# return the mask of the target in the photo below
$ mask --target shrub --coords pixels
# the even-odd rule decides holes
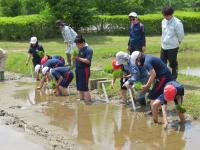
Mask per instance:
[[[127,35],[128,34],[129,26],[130,22],[129,21],[128,16],[124,15],[104,16],[97,16],[93,19],[95,20],[93,26],[87,29],[94,29],[92,30],[96,32],[98,33],[105,34],[103,33],[110,34],[123,34]],[[185,12],[177,11],[175,14],[176,17],[180,19],[183,23],[184,25],[184,29],[186,33],[199,32],[200,32],[200,13],[194,12]],[[161,33],[161,22],[163,18],[161,13],[157,14],[151,14],[143,15],[139,16],[139,20],[143,23],[145,27],[145,31],[147,35],[160,35]],[[90,33],[91,31],[91,30],[89,31]]]
[[[28,39],[32,36],[36,36],[40,39],[53,37],[54,36],[56,32],[52,30],[54,30],[54,23],[51,22],[55,19],[51,16],[37,15],[30,15],[26,16],[8,17],[0,17],[0,39],[9,40],[17,40]]]

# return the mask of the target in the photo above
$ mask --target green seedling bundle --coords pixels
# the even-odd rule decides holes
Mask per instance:
[[[142,86],[143,86],[141,82],[136,82],[134,85],[135,92],[136,91],[142,90]]]
[[[178,105],[177,104],[176,109],[182,113],[185,113],[186,111],[186,110],[182,105]]]

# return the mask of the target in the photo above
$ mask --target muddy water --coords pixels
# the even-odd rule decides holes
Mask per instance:
[[[92,105],[87,105],[82,102],[78,100],[78,96],[73,94],[72,96],[64,97],[46,96],[45,92],[41,92],[33,89],[33,86],[30,85],[30,88],[22,89],[19,90],[16,85],[15,93],[11,96],[24,102],[24,106],[39,105],[45,103],[47,107],[42,108],[41,114],[42,113],[50,118],[49,124],[62,128],[66,131],[66,136],[69,137],[78,143],[84,148],[84,146],[88,146],[92,149],[127,150],[135,149],[133,150],[158,150],[162,149],[171,150],[175,150],[188,149],[197,150],[200,145],[198,141],[200,134],[200,123],[195,123],[188,120],[185,125],[181,125],[175,120],[178,118],[170,117],[175,121],[170,121],[169,130],[163,130],[161,125],[156,125],[152,123],[150,116],[146,116],[141,112],[135,113],[131,111],[129,107],[125,107],[114,103],[106,104],[99,101],[94,102]]]
[[[188,75],[196,76],[200,77],[200,68],[192,68],[188,67],[185,69],[180,71],[180,73]]]
[[[0,149],[3,150],[15,150],[13,149],[20,150],[44,150],[45,148],[41,146],[36,141],[34,142],[30,142],[33,141],[33,138],[30,137],[22,132],[18,131],[15,130],[4,125],[0,124]]]

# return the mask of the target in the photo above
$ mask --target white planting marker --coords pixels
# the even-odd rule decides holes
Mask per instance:
[[[100,83],[102,84],[102,88],[105,96],[106,102],[109,103],[109,101],[108,97],[104,83]]]
[[[128,88],[128,91],[131,99],[133,110],[136,111],[135,103],[134,102],[132,93],[130,88]]]

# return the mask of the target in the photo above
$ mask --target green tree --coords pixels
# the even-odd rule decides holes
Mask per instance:
[[[22,4],[20,0],[0,0],[1,11],[4,17],[5,16],[17,16],[21,14],[21,12]]]
[[[63,19],[67,21],[67,24],[69,24],[77,30],[78,30],[82,27],[87,27],[91,24],[93,15],[94,15],[94,9],[92,9],[91,3],[90,5],[91,0],[47,0],[47,3],[48,1],[50,7],[54,13],[57,19]]]
[[[46,2],[42,0],[21,0],[23,9],[23,14],[26,15],[33,14],[37,14],[46,9],[47,5],[47,2]]]

